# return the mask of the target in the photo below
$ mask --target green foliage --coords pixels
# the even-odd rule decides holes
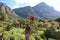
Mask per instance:
[[[55,33],[55,29],[51,27],[52,28],[48,28],[44,33],[44,36],[47,38],[51,38],[55,36],[51,36]]]
[[[43,28],[47,28],[51,27],[51,24],[47,22],[45,24],[44,22]]]
[[[35,40],[34,36],[31,35],[30,38],[30,40]]]
[[[52,27],[50,28],[49,28],[44,32],[44,36],[47,38],[51,38],[59,40],[60,38],[60,32],[59,31],[55,32],[57,31]]]
[[[40,19],[39,22],[41,22],[45,23],[45,21]]]
[[[41,37],[41,35],[45,32],[41,31],[36,32],[38,33],[33,33],[31,36],[30,40],[43,40]]]
[[[8,15],[6,13],[2,12],[0,12],[0,20],[3,21],[8,21]]]
[[[58,21],[50,21],[52,20],[48,21],[40,20],[36,22],[35,20],[33,24],[30,20],[18,19],[20,20],[13,18],[14,19],[9,19],[7,14],[3,12],[0,12],[0,35],[4,34],[3,35],[3,39],[6,40],[25,40],[25,32],[26,28],[30,27],[31,31],[30,40],[46,40],[46,38],[49,38],[56,39],[54,38],[59,39],[60,37],[60,31],[56,31],[55,27],[59,27],[59,25]],[[58,18],[58,20],[59,20],[59,19]],[[51,29],[51,27],[52,27],[52,28]],[[8,30],[10,31],[7,31]]]
[[[25,29],[13,28],[15,29],[13,29],[10,31],[5,31],[3,34],[3,39],[6,40],[14,39],[17,40],[25,40],[25,36],[23,32],[24,32]]]
[[[48,22],[52,22],[52,20],[48,20]]]
[[[42,28],[43,26],[43,22],[39,22],[37,25],[37,27],[38,27]]]
[[[56,18],[58,19],[55,19],[55,21],[60,22],[60,18]]]

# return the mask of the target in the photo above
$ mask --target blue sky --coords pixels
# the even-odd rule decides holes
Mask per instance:
[[[0,2],[6,3],[11,9],[12,9],[20,7],[28,6],[28,5],[32,7],[38,4],[39,3],[44,2],[49,5],[55,8],[55,10],[60,11],[60,0],[0,0]]]
[[[16,4],[14,0],[0,0],[0,2],[5,3],[11,8],[13,8],[15,4]]]
[[[21,3],[17,4],[15,0],[0,0],[0,2],[5,3],[7,4],[5,5],[7,5],[12,9],[20,7],[29,6],[25,3]]]

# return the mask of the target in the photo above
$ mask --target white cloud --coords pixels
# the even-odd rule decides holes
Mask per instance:
[[[28,6],[26,3],[20,3],[22,4],[17,4],[12,8],[16,8]]]
[[[20,6],[16,5],[12,8],[18,8]]]
[[[54,7],[55,9],[60,10],[57,8],[60,8],[60,4],[59,6],[60,2],[60,0],[15,0],[16,4],[17,5],[22,3],[26,3],[27,5],[34,6],[41,2],[44,2],[49,5]],[[16,6],[14,7],[19,7],[17,6]]]
[[[33,6],[37,4],[37,2],[38,4],[40,0],[15,0],[16,4],[25,3],[31,6]]]
[[[60,1],[60,0],[15,0],[16,4],[25,3],[31,6],[35,6],[37,4],[41,2],[44,2],[50,5],[56,4],[55,3]]]

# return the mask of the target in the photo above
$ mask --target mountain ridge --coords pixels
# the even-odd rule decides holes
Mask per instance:
[[[34,9],[31,7],[30,6],[24,7],[24,8],[18,8],[14,10],[16,14],[21,16],[19,17],[28,18],[29,19],[30,16],[32,15],[32,16],[35,16],[36,19],[39,18],[38,15],[34,12]],[[19,11],[18,13],[17,11]],[[25,9],[26,9],[26,10]],[[29,10],[28,10],[29,9]],[[16,12],[17,12],[17,13]]]
[[[27,14],[29,14],[30,13],[31,14],[30,12],[32,11],[33,14],[33,16],[37,17],[38,16],[39,19],[45,19],[46,20],[54,19],[60,17],[60,12],[57,11],[53,7],[46,4],[46,3],[42,2],[33,7],[30,7],[31,6],[23,7],[23,8],[16,8],[16,9],[13,9],[13,11],[15,11],[16,14],[22,17],[21,14],[23,14],[24,15],[24,13],[25,13],[25,16],[27,16],[28,17]],[[26,13],[24,11],[26,11]],[[54,14],[53,16],[52,14]],[[35,15],[37,15],[37,16],[35,16]],[[27,11],[30,10],[30,11]],[[19,11],[19,14],[18,11]],[[22,10],[22,9],[24,9]],[[22,11],[20,12],[20,11]],[[36,14],[34,15],[34,14]],[[24,16],[23,17],[24,18]],[[24,12],[24,13],[23,12]],[[29,12],[29,13],[28,13]]]

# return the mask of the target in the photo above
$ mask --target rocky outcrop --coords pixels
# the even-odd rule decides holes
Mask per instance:
[[[17,18],[18,16],[19,15],[15,15],[17,14],[12,10],[4,3],[0,3],[0,11],[6,13],[8,13],[6,14],[10,17],[8,18]]]

